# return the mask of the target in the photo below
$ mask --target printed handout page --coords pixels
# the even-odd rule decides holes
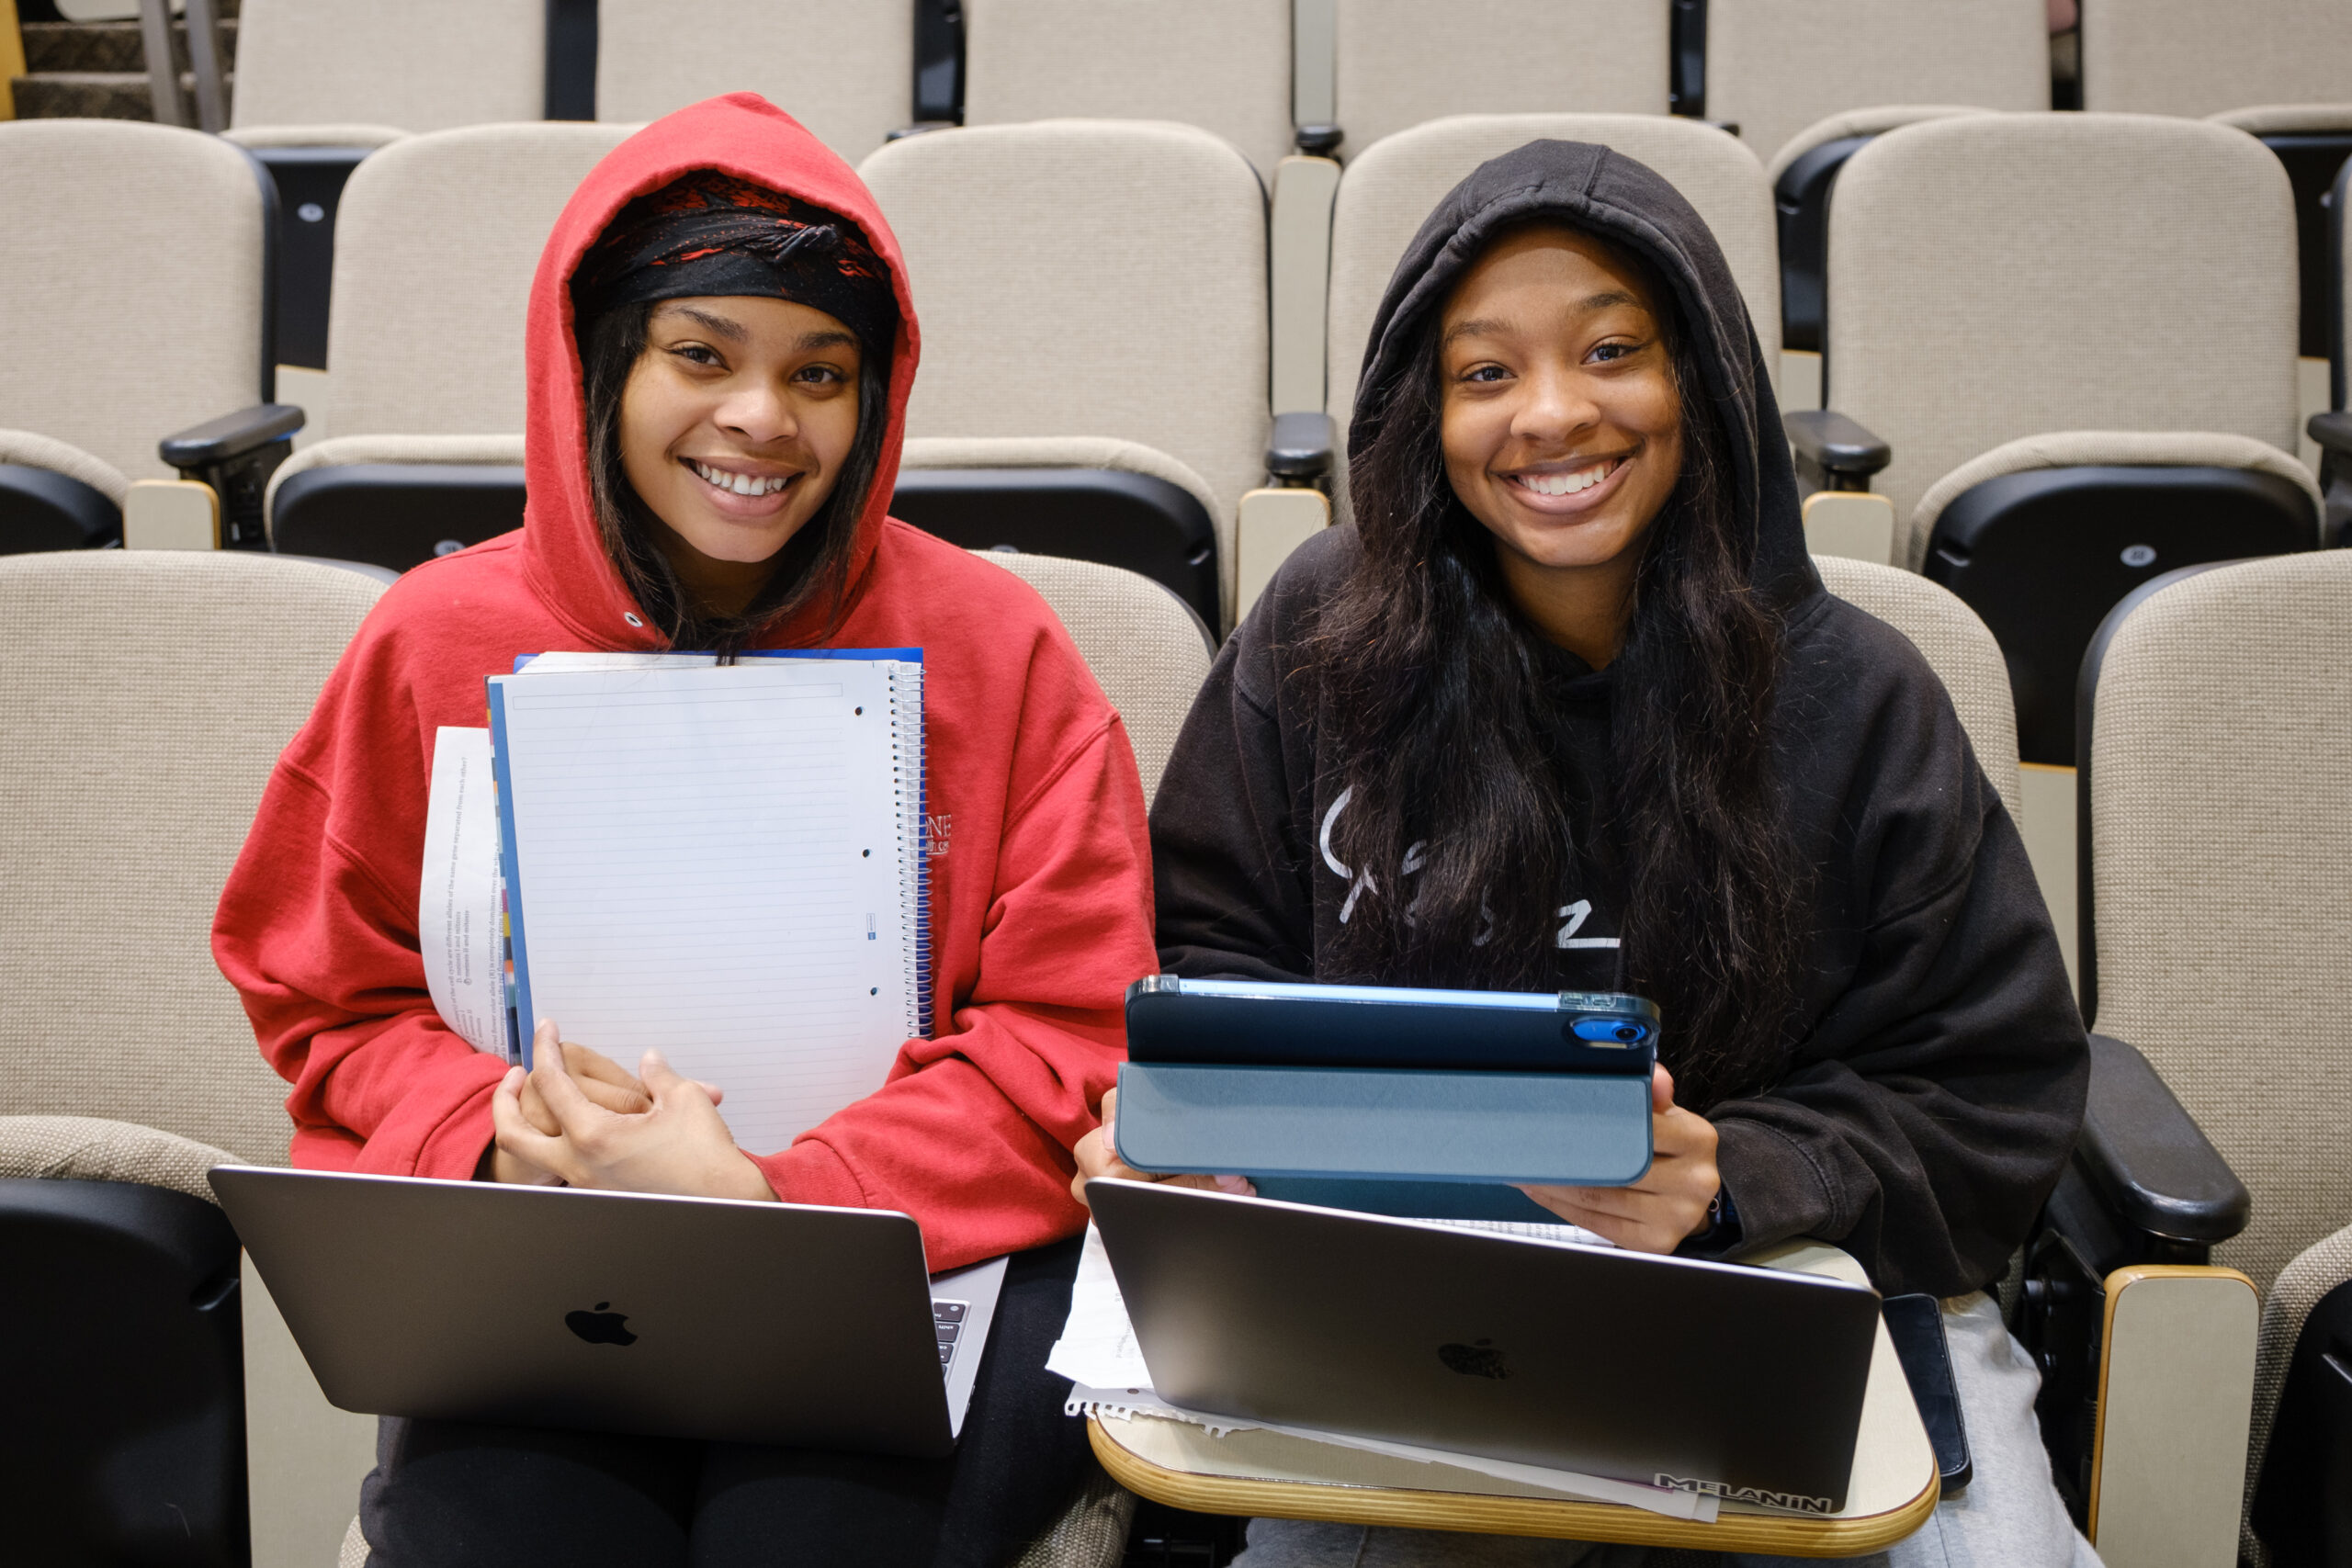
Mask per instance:
[[[900,809],[910,788],[894,738],[890,665],[881,661],[760,660],[721,668],[685,659],[567,669],[541,659],[521,675],[492,678],[493,728],[514,839],[509,895],[523,1033],[540,1017],[557,1020],[564,1037],[634,1067],[643,1049],[660,1047],[680,1072],[723,1087],[722,1113],[741,1147],[764,1154],[880,1086],[918,1011],[920,976],[903,863],[919,851],[903,829],[920,813]]]
[[[505,1058],[509,1054],[498,858],[498,819],[489,729],[443,726],[437,731],[433,757],[419,904],[419,936],[429,993],[440,1016],[451,1029],[480,1050]]]

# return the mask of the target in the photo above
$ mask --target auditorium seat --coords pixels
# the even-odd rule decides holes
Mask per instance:
[[[239,17],[230,139],[252,149],[269,168],[280,190],[279,352],[285,364],[324,367],[330,278],[340,197],[356,163],[400,135],[480,123],[538,119],[545,110],[548,0],[244,0]]]
[[[2051,106],[2051,62],[2045,0],[1984,0],[1960,6],[1939,0],[1742,0],[1708,8],[1705,15],[1705,110],[1709,118],[1731,124],[1769,164],[1780,209],[1785,348],[1801,354],[1819,353],[1821,275],[1830,189],[1842,161],[1873,134],[1961,106],[2000,110],[2047,110]]]
[[[1900,630],[1915,645],[1946,687],[1976,758],[2012,818],[2019,817],[2021,800],[2015,714],[2004,660],[1995,637],[1970,608],[1950,592],[1913,573],[1883,564],[1838,557],[1815,557],[1815,565],[1827,592]]]
[[[2332,289],[2326,259],[2327,196],[2337,171],[2352,152],[2352,30],[2340,0],[2246,0],[2221,8],[2192,0],[2082,0],[2082,96],[2086,110],[2211,117],[2259,137],[2286,165],[2295,192],[2304,299],[2300,341],[2301,355],[2312,361],[2327,357]]]
[[[1334,10],[1334,101],[1344,156],[1351,158],[1388,136],[1437,118],[1464,114],[1577,113],[1666,115],[1669,106],[1669,0],[1329,0]]]
[[[1775,196],[1781,256],[1783,366],[1792,385],[1783,408],[1813,410],[1822,406],[1820,355],[1826,299],[1828,214],[1836,180],[1849,157],[1876,136],[1909,123],[1988,112],[1976,107],[1956,104],[1886,103],[1835,113],[1797,131],[1771,155],[1766,170]]]
[[[1733,124],[1760,158],[1769,159],[1807,127],[1830,117],[1885,105],[1951,104],[2009,110],[2040,110],[2051,107],[2051,71],[2045,0],[1979,0],[1958,7],[1939,0],[1741,0],[1708,8],[1706,25],[1705,106],[1708,118]]]
[[[684,12],[672,0],[599,0],[595,105],[599,120],[646,122],[707,98],[739,90],[755,91],[793,116],[843,158],[854,164],[913,120],[914,6],[904,0],[703,0]]]
[[[889,144],[859,170],[900,243],[923,333],[922,358],[907,414],[910,441],[894,505],[895,514],[964,545],[1085,557],[1132,569],[1174,588],[1212,626],[1230,624],[1232,542],[1266,472],[1268,328],[1265,197],[1249,163],[1215,134],[1186,125],[1136,120],[1065,120],[936,130]]]
[[[2181,564],[2311,547],[2317,540],[2317,493],[2308,470],[2291,457],[2296,434],[2294,234],[2287,182],[2276,161],[2244,134],[2199,121],[2135,116],[1988,114],[1917,122],[1880,135],[1848,161],[1830,216],[1826,407],[1834,412],[1788,416],[1802,478],[1826,490],[1879,488],[1899,521],[1897,559],[1955,590],[1992,627],[2008,657],[2026,761],[2073,761],[2073,676],[2098,619],[2129,589]]]
[[[978,127],[1069,117],[1165,119],[1203,128],[1237,147],[1266,179],[1294,144],[1291,0],[960,0],[965,28],[964,124]]]
[[[243,552],[85,551],[0,558],[0,730],[15,739],[0,755],[0,859],[9,894],[0,911],[0,1306],[18,1350],[0,1388],[0,1501],[13,1562],[223,1563],[245,1562],[247,1463],[237,1244],[202,1179],[221,1159],[283,1164],[290,1134],[282,1083],[261,1058],[237,995],[214,966],[208,939],[215,906],[276,761],[383,584],[363,573]],[[257,1402],[254,1429],[266,1441],[274,1411]]]
[[[2328,104],[2344,101],[2352,73],[2352,37],[2338,0],[2245,0],[2220,9],[2199,0],[2080,0],[2083,104],[2090,111],[2209,116],[2254,105]]]
[[[225,420],[209,457],[236,464],[281,453],[300,411],[272,407],[266,283],[270,245],[267,178],[240,148],[192,130],[116,120],[36,119],[0,123],[0,334],[9,350],[0,363],[0,554],[111,545],[122,541],[122,509],[135,481],[171,478],[157,444],[190,428]],[[259,494],[230,497],[230,544],[257,542]]]
[[[2324,541],[2333,547],[2352,545],[2352,244],[2347,244],[2346,209],[2352,201],[2352,160],[2347,160],[2331,189],[2326,228],[2329,271],[2334,292],[2329,345],[2330,364],[2328,411],[2312,416],[2307,430],[2322,450],[2321,479],[2325,491]]]
[[[462,128],[408,138],[387,148],[355,171],[341,220],[329,344],[334,367],[322,438],[298,453],[273,476],[266,499],[273,546],[287,553],[368,561],[397,571],[520,525],[523,507],[522,435],[525,421],[525,321],[531,282],[553,223],[582,178],[634,126],[539,122]]]
[[[2248,1440],[2250,1387],[2252,1464],[2233,1465],[2171,1497],[2164,1540],[2132,1539],[2164,1562],[2231,1561],[2244,1500],[2275,1564],[2343,1562],[2341,1501],[2352,1492],[2352,1437],[2345,1368],[2352,1363],[2352,1168],[2342,1130],[2352,1111],[2352,1028],[2341,1005],[2342,953],[2352,940],[2352,555],[2334,550],[2173,572],[2132,594],[2106,620],[2081,671],[2084,845],[2082,973],[2084,1010],[2099,1034],[2136,1046],[2252,1192],[2251,1217],[2235,1235],[2211,1236],[2211,1262],[2239,1270],[2271,1300],[2261,1318],[2259,1359],[2233,1338],[2199,1346],[2216,1368],[2234,1361],[2233,1387],[2216,1377],[2210,1398],[2185,1414],[2211,1424],[2210,1437],[2177,1421],[2134,1430],[2110,1412],[2108,1445]],[[2129,1264],[2200,1261],[2179,1254],[2082,1259],[2094,1280]],[[2098,1544],[2112,1562],[2139,1561],[2103,1535]],[[2171,1235],[2205,1240],[2192,1224],[2174,1223]],[[2332,1553],[2314,1549],[2325,1528],[2335,1529]],[[2109,1473],[2102,1495],[2120,1496]]]
[[[1136,755],[1147,806],[1154,797],[1179,731],[1208,674],[1216,642],[1193,609],[1163,583],[1099,562],[1035,554],[982,549],[974,553],[1027,581],[1053,608],[1122,720]]]

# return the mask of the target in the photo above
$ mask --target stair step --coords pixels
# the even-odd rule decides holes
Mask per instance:
[[[153,119],[152,93],[147,74],[142,72],[50,72],[17,77],[11,83],[16,117],[21,119],[76,118],[111,118],[146,121]],[[194,83],[191,73],[181,73],[183,96],[193,106]],[[233,76],[223,86],[233,91]]]
[[[141,24],[134,20],[93,23],[27,22],[21,28],[28,69],[32,73],[140,72],[146,68]],[[218,28],[219,47],[224,62],[234,58],[238,24],[232,19],[221,21]],[[185,20],[174,20],[175,50],[184,62],[187,57]]]

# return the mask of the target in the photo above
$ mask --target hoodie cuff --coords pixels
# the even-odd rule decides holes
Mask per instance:
[[[470,1091],[466,1099],[429,1133],[419,1149],[412,1174],[418,1177],[461,1181],[473,1179],[485,1153],[494,1140],[494,1126],[490,1104],[506,1066],[499,1062],[496,1076]]]
[[[1738,1214],[1737,1235],[1721,1237],[1713,1247],[1700,1240],[1681,1249],[1686,1256],[1706,1258],[1741,1255],[1800,1236],[1819,1235],[1829,1228],[1835,1207],[1819,1168],[1799,1145],[1767,1125],[1736,1118],[1717,1122],[1718,1145],[1716,1156],[1723,1190]]]
[[[778,1200],[786,1202],[846,1208],[872,1207],[848,1165],[826,1143],[808,1137],[775,1155],[751,1156],[765,1177]]]

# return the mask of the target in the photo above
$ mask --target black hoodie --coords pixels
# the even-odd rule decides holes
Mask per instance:
[[[1538,216],[1598,233],[1639,254],[1669,285],[1731,450],[1734,514],[1756,532],[1754,585],[1784,610],[1786,650],[1775,703],[1774,752],[1794,841],[1813,873],[1810,950],[1783,1075],[1769,1092],[1723,1102],[1711,1112],[1742,1251],[1802,1235],[1831,1241],[1856,1256],[1883,1292],[1958,1294],[1996,1280],[2061,1170],[2076,1136],[2087,1082],[2087,1047],[2051,925],[2016,828],[1974,758],[1945,689],[1906,637],[1824,591],[1805,552],[1791,459],[1756,337],[1726,263],[1702,219],[1649,168],[1599,146],[1541,141],[1486,164],[1441,202],[1400,262],[1374,322],[1350,437],[1363,451],[1387,412],[1375,389],[1393,386],[1420,327],[1499,229]],[[1374,897],[1328,851],[1339,766],[1317,739],[1315,680],[1299,641],[1358,556],[1353,527],[1342,525],[1295,551],[1223,651],[1177,742],[1152,814],[1161,963],[1176,975],[1329,979],[1324,960],[1351,897]],[[1560,889],[1562,987],[1615,987],[1617,912],[1602,865],[1579,853],[1579,886]],[[1604,795],[1611,773],[1606,707],[1611,679],[1560,654],[1564,760]],[[1590,819],[1589,802],[1569,802],[1572,827]],[[1672,1018],[1667,1019],[1661,1056],[1674,1066]]]

